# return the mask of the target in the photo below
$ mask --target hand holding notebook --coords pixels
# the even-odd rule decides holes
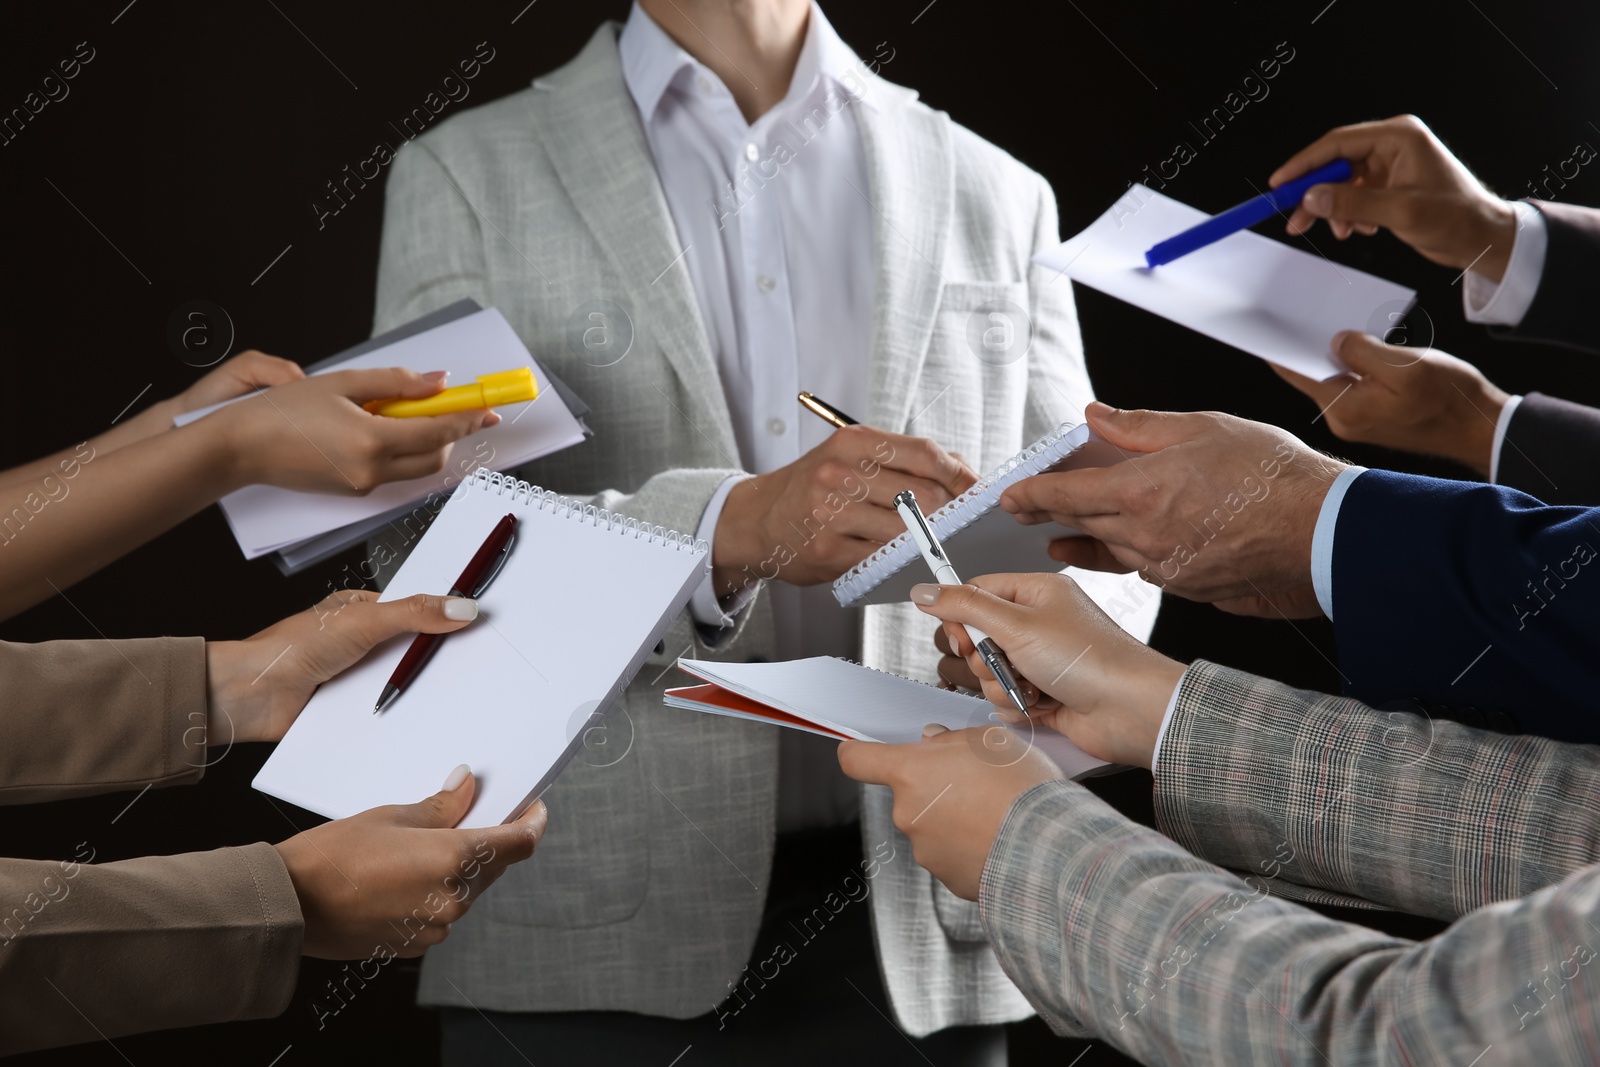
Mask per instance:
[[[509,513],[517,517],[518,543],[479,600],[480,615],[471,627],[451,635],[396,703],[374,716],[373,705],[410,643],[393,640],[318,690],[253,782],[256,788],[323,815],[338,819],[377,805],[408,802],[432,792],[448,768],[466,762],[478,778],[478,794],[463,827],[491,826],[513,817],[544,790],[581,746],[584,735],[619,695],[708,571],[706,543],[559,496],[532,485],[481,469],[457,490],[393,578],[382,599],[446,592],[495,526]]]

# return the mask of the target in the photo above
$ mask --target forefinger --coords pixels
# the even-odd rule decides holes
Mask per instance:
[[[915,746],[890,745],[873,742],[846,740],[838,745],[838,757],[841,768],[845,774],[855,780],[870,784],[890,785],[895,771],[904,758],[904,749]]]
[[[1268,177],[1269,186],[1276,187],[1339,158],[1348,159],[1358,175],[1363,171],[1360,165],[1382,143],[1389,131],[1382,122],[1371,122],[1339,127],[1330,131],[1292,156]]]
[[[374,427],[384,450],[390,457],[434,452],[471,434],[483,427],[491,412],[486,409],[474,409],[443,415],[408,417],[403,418],[374,415]]]
[[[1041,511],[1057,518],[1078,518],[1084,516],[1118,514],[1122,511],[1128,476],[1134,473],[1128,460],[1107,467],[1037,475],[1022,480],[1005,491],[1001,498],[1002,507],[1015,515]]]

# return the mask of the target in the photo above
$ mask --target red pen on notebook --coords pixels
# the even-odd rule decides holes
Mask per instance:
[[[497,522],[485,541],[472,558],[448,595],[454,597],[479,597],[497,575],[508,557],[515,538],[516,518],[514,514],[508,514]],[[416,637],[391,676],[374,708],[374,715],[382,711],[404,692],[432,656],[446,635],[421,633]]]

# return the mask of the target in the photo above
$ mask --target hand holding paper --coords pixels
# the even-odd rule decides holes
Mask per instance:
[[[1092,225],[1055,250],[1036,256],[1036,261],[1077,281],[1320,382],[1343,372],[1328,344],[1339,330],[1354,329],[1380,334],[1400,321],[1415,301],[1415,291],[1248,231],[1240,231],[1155,269],[1145,266],[1144,253],[1150,247],[1208,219],[1206,214],[1143,186],[1133,187]]]

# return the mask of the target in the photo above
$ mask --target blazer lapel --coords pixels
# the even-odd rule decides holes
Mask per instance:
[[[703,433],[711,433],[726,456],[738,456],[729,414],[679,240],[637,112],[624,82],[616,47],[616,24],[605,23],[571,64],[540,83],[551,91],[535,127],[561,184],[625,286],[639,340],[656,342],[682,381],[692,409],[687,413],[698,429],[709,419]]]
[[[899,433],[909,424],[915,385],[924,362],[943,283],[942,266],[953,201],[952,159],[947,122],[942,114],[905,105],[915,95],[874,78],[872,101],[854,107],[866,157],[869,188],[863,191],[873,207],[876,293],[870,376],[869,423]]]

